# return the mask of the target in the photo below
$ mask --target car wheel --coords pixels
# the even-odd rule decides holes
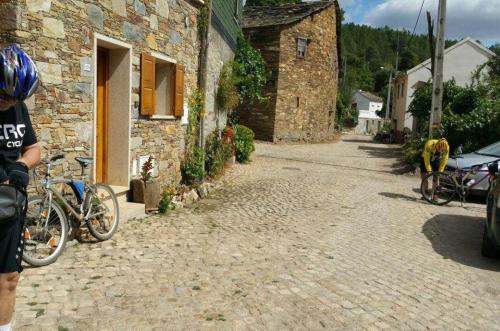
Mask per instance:
[[[483,256],[491,258],[499,258],[500,256],[500,250],[489,237],[487,231],[486,225],[485,224],[483,236],[482,247],[481,252]]]

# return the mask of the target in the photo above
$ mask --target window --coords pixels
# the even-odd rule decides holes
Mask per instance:
[[[401,86],[402,86],[401,91],[401,97],[405,96],[404,95],[404,93],[405,83],[403,82]]]
[[[300,97],[297,96],[296,99],[296,106],[297,108],[300,107]]]
[[[143,53],[141,61],[141,115],[150,116],[169,116],[182,117],[183,113],[184,85],[184,66],[168,62]]]
[[[307,40],[308,39],[299,37],[298,39],[297,37],[297,58],[305,58],[306,54],[307,44]]]

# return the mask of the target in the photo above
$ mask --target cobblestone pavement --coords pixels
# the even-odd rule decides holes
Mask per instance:
[[[355,136],[345,136],[343,141],[333,144],[303,145],[282,145],[258,144],[253,164],[234,167],[225,178],[225,187],[192,208],[175,211],[164,217],[155,216],[122,224],[116,237],[109,242],[79,245],[68,248],[56,264],[40,269],[27,269],[22,278],[16,308],[15,327],[20,330],[181,330],[206,329],[210,330],[359,329],[500,329],[500,261],[483,259],[479,253],[485,207],[479,204],[470,204],[463,208],[457,203],[437,208],[418,200],[418,178],[399,174],[397,147],[372,143]]]

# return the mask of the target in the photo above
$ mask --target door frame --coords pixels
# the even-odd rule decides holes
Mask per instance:
[[[100,47],[112,49],[124,49],[130,52],[129,71],[129,82],[128,92],[129,90],[128,107],[129,118],[128,135],[127,158],[128,162],[127,167],[127,181],[126,186],[130,186],[131,174],[131,151],[130,147],[131,141],[132,113],[132,107],[133,103],[132,100],[133,78],[133,45],[124,42],[98,33],[94,33],[93,44],[93,80],[93,89],[92,126],[93,130],[91,152],[93,158],[97,161],[97,150],[96,146],[97,142],[97,137],[96,133],[97,127],[97,61],[97,52]],[[96,168],[95,164],[92,168],[91,178],[93,182],[96,182]]]

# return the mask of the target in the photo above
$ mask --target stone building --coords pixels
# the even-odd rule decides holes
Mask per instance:
[[[112,185],[121,192],[128,191],[130,180],[140,173],[141,165],[152,155],[155,160],[154,174],[163,185],[180,182],[181,176],[181,164],[184,154],[184,139],[188,97],[197,87],[200,48],[197,23],[199,11],[204,2],[199,0],[0,0],[0,16],[6,18],[0,26],[0,44],[16,42],[31,54],[40,71],[42,84],[35,96],[27,101],[43,149],[43,157],[63,151],[67,158],[54,170],[74,172],[80,169],[73,157],[84,155],[96,158],[92,178]],[[212,43],[209,48],[209,95],[214,95],[216,82],[223,63],[233,57],[242,9],[241,0],[236,0],[229,6],[227,0],[214,0],[214,16],[210,36]],[[210,118],[214,113],[213,97],[208,99],[207,109]],[[207,120],[210,131],[215,126]]]
[[[334,124],[339,67],[340,33],[340,10],[337,1],[319,1],[314,2],[267,7],[244,7],[244,32],[254,47],[260,50],[265,60],[270,76],[264,95],[269,99],[265,104],[249,106],[241,115],[240,122],[254,130],[258,139],[273,141],[320,141],[330,138],[334,130]]]
[[[151,155],[155,157],[155,173],[162,182],[179,182],[184,145],[183,111],[189,95],[196,87],[197,81],[199,46],[197,30],[197,18],[201,1],[197,0],[108,0],[66,1],[44,0],[13,0],[0,3],[0,15],[13,18],[7,25],[2,24],[2,42],[17,42],[32,55],[41,73],[41,86],[35,96],[28,101],[30,112],[43,148],[43,156],[63,151],[67,156],[60,168],[77,171],[78,165],[72,157],[86,155],[95,157],[93,172],[95,180],[128,189],[131,178],[139,173],[141,164]]]

